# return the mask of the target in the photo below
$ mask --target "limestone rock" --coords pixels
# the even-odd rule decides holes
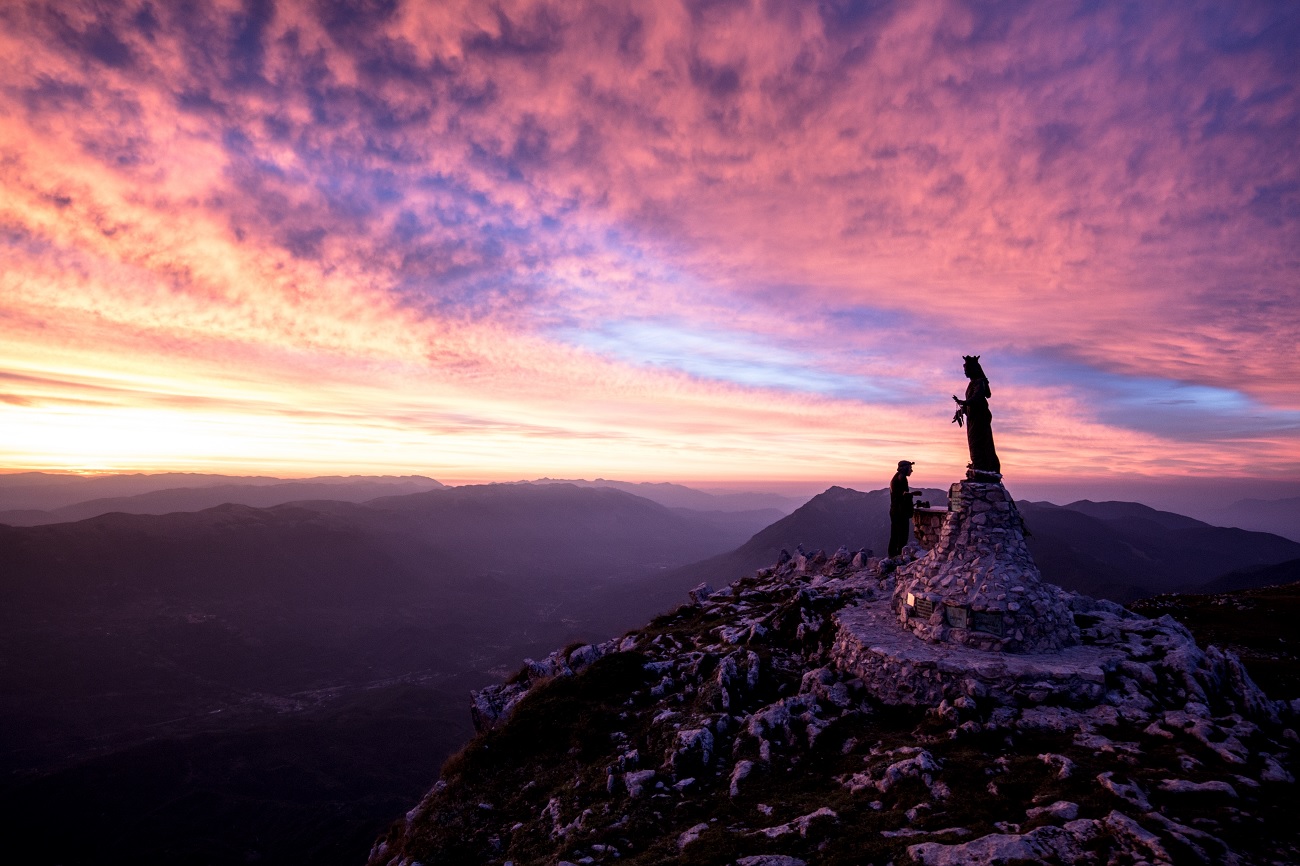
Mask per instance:
[[[755,831],[755,835],[761,835],[772,839],[791,834],[797,834],[801,836],[807,836],[810,827],[815,821],[822,820],[835,821],[839,819],[836,812],[824,806],[811,813],[799,817],[783,824]]]
[[[642,796],[647,786],[655,780],[656,774],[655,770],[644,770],[631,772],[624,774],[624,782],[628,795],[634,798]]]
[[[705,582],[700,584],[688,592],[690,600],[694,604],[700,605],[716,592],[709,583]]]
[[[754,763],[749,760],[742,760],[737,762],[730,776],[729,781],[730,785],[729,792],[732,799],[740,795],[740,783],[750,775],[754,768]]]
[[[1181,779],[1165,779],[1160,782],[1159,790],[1164,792],[1186,794],[1215,794],[1232,798],[1238,798],[1237,792],[1229,782],[1218,780],[1212,780],[1199,783]]]
[[[921,866],[969,866],[973,864],[1024,863],[1076,863],[1082,860],[1084,852],[1079,836],[1067,829],[1050,826],[1044,826],[1022,835],[1010,834],[991,834],[968,842],[948,845],[930,842],[911,846],[906,851]]]
[[[1078,816],[1079,808],[1077,804],[1067,801],[1058,801],[1046,807],[1031,808],[1025,811],[1027,820],[1034,820],[1040,818],[1065,822],[1075,820]]]
[[[704,831],[708,830],[710,825],[707,823],[700,823],[691,827],[680,835],[678,841],[678,850],[684,849],[693,842],[697,840]]]

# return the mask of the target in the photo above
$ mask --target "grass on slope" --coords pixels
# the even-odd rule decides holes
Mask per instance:
[[[1202,646],[1213,644],[1236,653],[1242,660],[1251,676],[1270,698],[1288,700],[1300,699],[1300,582],[1228,593],[1203,595],[1177,594],[1159,595],[1131,604],[1130,608],[1144,616],[1157,617],[1167,614],[1185,625]]]

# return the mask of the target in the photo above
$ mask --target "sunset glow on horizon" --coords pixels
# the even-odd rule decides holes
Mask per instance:
[[[1217,3],[475,2],[366,4],[234,0],[188,6],[131,0],[125,3],[7,3],[0,14],[0,459],[4,470],[218,472],[290,476],[367,473],[491,480],[550,477],[773,483],[871,476],[904,457],[956,478],[966,462],[964,435],[950,421],[965,354],[981,354],[993,386],[994,429],[1005,472],[1020,479],[1250,477],[1300,482],[1300,11],[1291,3]]]

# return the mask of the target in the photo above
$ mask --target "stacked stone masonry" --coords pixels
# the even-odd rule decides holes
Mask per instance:
[[[928,551],[932,549],[938,544],[942,529],[948,513],[947,508],[922,507],[916,509],[913,518],[913,526],[916,542],[923,550]]]
[[[900,628],[886,601],[865,591],[857,602],[836,613],[837,636],[832,651],[837,668],[860,679],[866,691],[883,704],[926,706],[969,699],[1028,710],[1044,706],[1083,709],[1105,705],[1132,721],[1146,723],[1165,708],[1205,707],[1205,714],[1236,713],[1259,722],[1277,722],[1279,709],[1251,680],[1237,658],[1212,646],[1202,651],[1186,628],[1167,616],[1157,620],[1141,617],[1109,601],[1067,593],[1072,614],[1082,625],[1080,644],[1053,652],[1033,654],[993,654],[957,645],[920,642]]]
[[[893,606],[902,625],[926,641],[957,644],[983,650],[1023,653],[1052,652],[1078,643],[1079,636],[1064,591],[1044,582],[1026,545],[1023,520],[1003,484],[965,480],[952,485],[948,510],[936,543],[924,556],[898,569]]]

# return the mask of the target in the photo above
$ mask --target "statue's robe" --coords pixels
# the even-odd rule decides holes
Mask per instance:
[[[966,426],[971,469],[1000,473],[1000,462],[995,450],[991,426],[992,415],[988,402],[991,392],[987,378],[975,378],[970,380],[965,394],[965,406]]]

